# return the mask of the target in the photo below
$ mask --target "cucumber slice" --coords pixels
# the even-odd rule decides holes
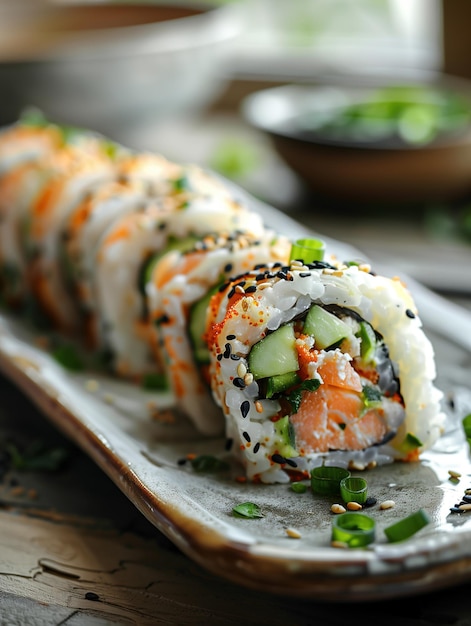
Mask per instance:
[[[177,250],[181,252],[185,252],[191,250],[199,239],[193,235],[189,235],[180,239],[173,237],[169,237],[166,245],[163,250],[152,255],[145,260],[141,267],[138,278],[138,284],[141,295],[145,295],[145,289],[147,284],[151,281],[153,272],[156,265],[165,254],[173,250]]]
[[[313,305],[308,312],[304,324],[303,332],[314,337],[315,341],[316,347],[320,349],[325,349],[348,337],[351,333],[350,327],[339,318],[318,305]]]
[[[377,343],[375,332],[369,323],[362,321],[360,323],[360,327],[356,335],[361,341],[360,349],[360,353],[363,360],[368,363],[374,360]]]
[[[207,311],[211,297],[219,290],[219,284],[207,292],[202,298],[192,305],[189,315],[189,319],[188,330],[193,348],[194,356],[195,361],[200,364],[209,364],[210,359],[207,345],[203,337],[206,329],[206,323]]]
[[[292,323],[281,327],[261,340],[253,346],[250,352],[248,360],[249,368],[255,379],[259,379],[286,374],[289,372],[296,372],[299,368],[297,352],[295,346],[295,338],[294,329]]]
[[[274,423],[275,430],[277,435],[278,451],[280,455],[286,458],[297,457],[298,453],[295,447],[295,434],[294,429],[287,415]]]
[[[267,379],[266,392],[266,398],[272,398],[276,394],[282,392],[299,383],[300,379],[297,372],[290,372],[280,375],[272,376]]]

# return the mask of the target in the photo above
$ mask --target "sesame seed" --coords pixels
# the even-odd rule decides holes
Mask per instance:
[[[331,512],[335,514],[341,514],[346,512],[346,511],[345,507],[340,504],[332,504],[331,508]]]
[[[284,280],[288,279],[287,278],[287,273],[280,270],[280,271],[277,272],[276,276],[281,279]]]
[[[98,601],[99,599],[99,595],[93,592],[86,592],[85,595],[85,599],[92,601]]]
[[[414,312],[410,309],[406,309],[405,314],[406,312],[406,316],[414,320],[415,316]]]
[[[232,438],[228,438],[226,441],[225,446],[225,450],[228,451],[232,448],[233,444],[233,440]]]
[[[380,509],[385,510],[389,509],[394,508],[395,504],[396,503],[392,500],[385,500],[387,501],[383,501],[380,505]]]
[[[247,431],[243,431],[242,434],[243,438],[249,443],[251,442],[251,439],[249,433]]]
[[[244,288],[240,285],[236,285],[234,289],[236,293],[243,294],[245,294],[245,292]]]
[[[255,403],[255,408],[258,414],[263,412],[263,406],[261,402],[257,400]]]
[[[291,260],[291,266],[294,267],[301,267],[305,264],[301,261],[296,259],[292,259],[294,260]]]
[[[311,272],[300,272],[299,276],[302,278],[306,277],[310,277],[311,276]]]
[[[257,286],[255,285],[251,285],[245,289],[245,293],[253,293],[257,291]]]
[[[99,387],[99,383],[95,380],[94,379],[90,379],[86,381],[85,386],[86,390],[92,392],[93,392],[97,391]]]
[[[296,530],[291,528],[287,528],[285,531],[288,537],[296,539],[300,539],[302,535],[301,534],[300,532]]]
[[[226,343],[225,346],[225,350],[223,354],[223,358],[229,359],[231,352],[231,347],[230,343]]]
[[[471,503],[466,503],[464,504],[460,504],[458,508],[462,511],[467,511],[471,510]]]
[[[271,458],[274,463],[283,464],[287,463],[286,462],[286,460],[284,457],[277,453],[274,453]]]
[[[331,542],[331,546],[335,548],[345,549],[349,549],[349,547],[348,543],[340,541],[341,540],[335,540]]]
[[[217,358],[218,361],[221,361],[223,357],[223,354],[221,353],[219,353],[216,358]]]
[[[245,418],[246,418],[250,410],[250,403],[248,400],[244,400],[246,401],[243,401],[240,408],[242,417]]]
[[[246,385],[243,379],[239,377],[235,377],[233,381],[233,385],[241,389],[245,388],[246,386]]]
[[[269,282],[265,282],[258,284],[258,289],[261,290],[265,289],[271,286],[271,283]]]
[[[245,385],[249,385],[254,381],[253,374],[247,372],[243,378]]]
[[[347,509],[351,510],[352,511],[357,511],[362,509],[363,508],[362,505],[356,502],[352,501],[351,501],[347,503]]]
[[[186,458],[180,458],[182,459],[178,459],[177,464],[177,465],[182,466],[186,464],[187,460]]]
[[[230,341],[236,339],[236,335],[232,334],[230,334],[226,336],[226,339]]]
[[[247,370],[246,365],[242,362],[238,365],[237,369],[237,373],[239,377],[244,378],[245,374],[246,376]]]
[[[253,450],[254,453],[257,453],[259,451],[260,447],[260,443],[258,442],[257,442],[254,447]]]
[[[231,360],[240,360],[241,357],[239,355],[232,353],[230,356]]]
[[[458,472],[454,470],[448,470],[448,475],[449,473],[450,478],[455,479],[455,480],[461,478],[461,473]]]
[[[294,460],[287,458],[286,461],[287,464],[294,468],[298,467],[297,466],[297,464]]]
[[[377,498],[370,496],[369,496],[363,504],[363,508],[368,507],[374,506],[377,502]]]
[[[224,268],[224,272],[227,273],[231,272],[233,268],[233,265],[231,263],[227,263]]]

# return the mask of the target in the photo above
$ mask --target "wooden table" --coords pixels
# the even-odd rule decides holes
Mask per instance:
[[[415,597],[409,602],[398,600],[352,604],[303,601],[264,594],[226,582],[205,571],[182,554],[144,518],[93,462],[49,424],[48,420],[6,378],[0,377],[0,623],[37,626],[48,625],[164,624],[189,625],[209,624],[231,625],[268,624],[274,626],[371,622],[385,625],[420,626],[442,624],[471,625],[471,604],[468,597],[469,584]],[[366,217],[360,222],[347,214],[340,219],[305,206],[291,211],[293,217],[328,235],[347,240],[374,257],[398,257],[405,266],[437,257],[437,248],[430,250],[430,242],[420,228],[404,220],[379,220],[375,217]],[[66,451],[65,462],[56,471],[13,470],[6,461],[5,452],[12,443],[22,448],[39,441]],[[452,256],[457,265],[471,261],[471,247],[446,244],[438,250],[444,262]],[[453,294],[455,300],[471,308],[471,284],[467,293]]]

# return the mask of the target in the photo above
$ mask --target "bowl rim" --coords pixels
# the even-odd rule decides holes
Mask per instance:
[[[425,87],[445,88],[460,94],[469,99],[471,108],[471,80],[439,72],[427,72],[416,75],[393,75],[393,83],[391,76],[363,74],[340,75],[305,81],[288,83],[255,91],[244,98],[241,104],[241,114],[249,124],[272,137],[313,146],[354,151],[415,152],[446,149],[456,145],[469,143],[471,135],[471,119],[464,131],[458,131],[454,133],[447,133],[426,144],[391,143],[386,140],[364,142],[352,140],[332,139],[312,133],[308,135],[301,132],[292,132],[277,127],[274,118],[278,115],[277,121],[288,120],[303,111],[302,102],[305,96],[327,95],[335,93],[344,95],[348,93],[363,94],[383,86],[390,86],[395,83],[402,85],[410,84]],[[291,116],[286,116],[287,107],[294,104],[297,109],[293,108]]]

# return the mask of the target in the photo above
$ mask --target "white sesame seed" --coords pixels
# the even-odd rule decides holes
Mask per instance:
[[[333,513],[338,514],[345,513],[346,511],[345,507],[339,504],[333,504],[331,507],[332,514]]]
[[[234,289],[235,291],[236,292],[240,294],[244,294],[245,292],[244,288],[240,285],[236,285]]]
[[[467,503],[465,504],[460,504],[458,508],[463,511],[467,511],[471,510],[471,503]]]
[[[107,404],[113,404],[115,400],[113,395],[109,393],[105,393],[107,394],[104,394],[103,399]]]
[[[246,386],[248,386],[252,383],[254,379],[252,374],[250,373],[246,373],[244,377],[244,382]]]
[[[347,503],[347,507],[348,509],[353,511],[357,511],[362,509],[362,505],[356,502],[352,501]]]
[[[298,539],[300,539],[302,535],[301,534],[300,532],[296,530],[291,528],[287,528],[285,531],[287,535],[291,538]]]
[[[247,369],[244,363],[240,362],[237,368],[237,373],[240,378],[244,378],[247,372]]]
[[[380,505],[380,509],[385,510],[393,508],[395,506],[395,502],[392,500],[385,500],[387,501],[383,501]]]
[[[458,479],[461,477],[461,473],[458,472],[454,470],[448,470],[448,475],[449,473],[450,478],[454,479]]]
[[[256,401],[255,404],[255,408],[258,414],[263,412],[263,406],[260,401]]]
[[[335,540],[331,542],[331,546],[335,548],[346,549],[350,548],[349,547],[347,543],[337,540]]]
[[[262,282],[257,285],[257,289],[262,289],[262,290],[267,288],[271,286],[271,283],[269,282]]]
[[[85,382],[85,387],[87,391],[93,392],[97,391],[99,387],[99,383],[95,380],[94,379],[90,379]]]

